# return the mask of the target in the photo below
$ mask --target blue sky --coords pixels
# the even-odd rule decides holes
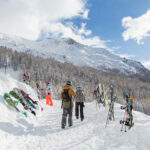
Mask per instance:
[[[90,11],[89,12],[88,19],[83,21],[87,23],[86,27],[92,31],[92,36],[98,36],[103,40],[108,41],[106,44],[109,48],[116,47],[121,47],[114,52],[117,54],[124,54],[131,55],[131,59],[134,59],[140,61],[146,61],[150,60],[150,38],[143,39],[144,43],[143,45],[138,45],[136,41],[132,39],[127,40],[129,41],[124,41],[122,34],[123,33],[125,29],[122,25],[122,19],[125,17],[130,16],[133,18],[137,18],[142,15],[146,13],[149,10],[150,6],[150,0],[89,0],[87,6],[88,7]],[[76,18],[74,21],[78,26],[82,20],[81,20]],[[111,42],[109,42],[110,39]]]

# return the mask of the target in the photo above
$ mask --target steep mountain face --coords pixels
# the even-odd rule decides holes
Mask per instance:
[[[132,60],[124,59],[112,53],[105,49],[101,48],[94,48],[84,45],[78,43],[72,39],[68,38],[59,39],[55,39],[44,41],[32,41],[24,39],[19,37],[11,36],[4,34],[0,34],[0,46],[5,46],[14,50],[31,53],[31,54],[41,56],[46,58],[50,57],[62,62],[67,61],[79,66],[87,66],[102,70],[102,71],[113,70],[118,70],[123,73],[128,75],[141,74],[149,73],[149,71],[140,63]]]

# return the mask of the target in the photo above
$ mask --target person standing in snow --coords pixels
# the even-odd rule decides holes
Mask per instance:
[[[76,90],[77,98],[74,100],[76,101],[75,104],[75,115],[78,120],[79,118],[79,107],[80,109],[80,117],[82,122],[84,118],[83,108],[84,108],[85,97],[81,88],[82,87],[77,87],[77,92]]]
[[[31,86],[30,77],[29,72],[25,72],[23,76],[23,80],[26,84]]]
[[[73,105],[73,101],[72,97],[73,95],[76,99],[77,95],[76,94],[71,87],[71,82],[69,81],[68,80],[62,91],[61,92],[60,97],[62,100],[62,105],[63,111],[61,125],[62,128],[65,128],[66,124],[67,115],[69,115],[68,119],[68,123],[69,127],[72,126],[72,117]]]
[[[53,102],[51,96],[52,96],[51,92],[50,81],[46,81],[46,104],[52,106],[53,106]]]

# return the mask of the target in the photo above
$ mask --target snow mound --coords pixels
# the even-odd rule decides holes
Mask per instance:
[[[35,100],[38,101],[38,99],[35,91],[29,86],[23,83],[17,81],[18,72],[14,72],[10,70],[9,70],[7,74],[1,73],[0,74],[0,135],[4,132],[8,132],[12,133],[15,132],[19,134],[21,128],[27,128],[26,126],[27,124],[32,122],[35,126],[36,122],[36,119],[41,115],[41,111],[40,110],[41,104],[39,104],[39,108],[36,110],[35,110],[37,115],[36,117],[32,115],[29,111],[24,110],[23,108],[21,104],[19,104],[16,106],[20,109],[18,110],[23,110],[22,112],[18,112],[13,108],[7,105],[3,98],[4,93],[9,93],[12,89],[16,87],[22,89],[27,93]],[[28,117],[27,118],[23,115],[23,112],[25,112],[27,112]],[[14,76],[14,78],[11,77]],[[14,97],[13,99],[15,100]]]

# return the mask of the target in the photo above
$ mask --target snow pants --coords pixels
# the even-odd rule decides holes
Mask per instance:
[[[80,108],[80,117],[83,121],[84,117],[83,111],[84,103],[82,102],[76,102],[75,105],[75,115],[78,119],[79,115],[79,106]]]
[[[72,126],[72,108],[63,108],[62,120],[61,124],[65,126],[66,126],[67,115],[68,117],[69,115],[68,120],[68,125],[71,126]]]
[[[46,104],[52,106],[53,106],[53,102],[51,96],[51,94],[47,94],[46,97]]]

